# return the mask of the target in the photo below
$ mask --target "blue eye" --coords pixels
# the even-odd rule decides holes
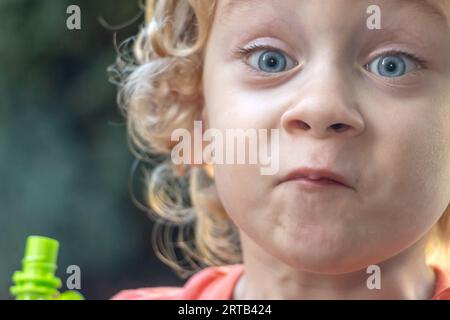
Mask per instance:
[[[266,50],[264,51],[259,51],[254,54],[250,55],[249,61],[250,65],[255,68],[267,73],[279,73],[287,70],[293,68],[296,64],[293,60],[281,52],[277,50]]]
[[[403,54],[393,55],[385,55],[378,58],[368,64],[368,70],[374,73],[379,76],[393,78],[402,76],[419,67],[412,59]]]

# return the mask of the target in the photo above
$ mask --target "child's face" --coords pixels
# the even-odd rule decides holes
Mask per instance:
[[[421,1],[303,0],[272,0],[242,1],[223,0],[219,2],[206,51],[203,86],[208,126],[222,130],[229,128],[280,129],[279,173],[272,175],[260,175],[259,165],[215,165],[215,179],[221,199],[229,215],[245,235],[275,257],[294,267],[321,272],[345,272],[383,261],[410,246],[424,236],[436,222],[449,204],[450,191],[450,34],[446,20]],[[349,181],[351,188],[330,187],[314,192],[307,192],[294,182],[279,182],[290,171],[303,166],[324,167],[341,174]],[[366,8],[375,4],[381,8],[381,30],[369,30],[366,24],[371,15]],[[245,58],[235,53],[239,48],[246,48],[253,44],[268,46],[272,49],[257,49]],[[266,50],[271,50],[270,59],[264,56]],[[228,5],[233,2],[235,6],[231,11]]]

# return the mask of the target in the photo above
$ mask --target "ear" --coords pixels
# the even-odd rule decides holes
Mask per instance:
[[[197,104],[201,110],[200,120],[202,121],[203,129],[203,131],[207,130],[209,128],[208,117],[208,111],[204,96],[203,87],[203,83],[199,88],[198,96],[197,100]]]
[[[190,167],[196,167],[205,170],[205,166],[207,166],[207,163],[203,162],[199,164],[194,163],[194,156],[196,153],[201,153],[201,157],[203,158],[203,151],[206,145],[206,141],[203,141],[203,136],[205,132],[208,128],[208,116],[207,109],[205,105],[202,93],[200,89],[200,93],[196,99],[196,103],[197,107],[201,110],[199,115],[198,112],[196,116],[196,121],[201,121],[202,130],[201,134],[201,138],[202,150],[195,150],[196,144],[193,140],[191,146],[191,153],[192,159]],[[196,135],[191,131],[192,137],[196,137]]]
[[[206,130],[209,128],[208,118],[208,114],[207,109],[205,105],[203,105],[203,108],[201,114],[201,120],[203,124],[203,129]]]
[[[203,109],[201,115],[201,119],[204,125],[203,126],[203,130],[207,130],[209,128],[208,115],[208,111],[205,105],[204,104]],[[214,165],[212,164],[205,163],[203,166],[203,168],[207,174],[211,179],[214,179]]]

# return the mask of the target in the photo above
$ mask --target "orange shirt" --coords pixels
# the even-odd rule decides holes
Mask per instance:
[[[124,290],[112,297],[112,300],[231,300],[235,285],[244,271],[243,263],[242,264],[231,265],[216,267],[209,267],[202,270],[192,276],[183,287],[163,287],[145,288],[130,290]],[[436,278],[435,288],[432,300],[450,300],[450,277],[444,270],[437,266],[432,266],[435,272]]]

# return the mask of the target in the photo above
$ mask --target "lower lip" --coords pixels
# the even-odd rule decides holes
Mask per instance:
[[[307,191],[322,191],[338,187],[346,187],[346,186],[333,180],[327,179],[323,179],[315,180],[304,178],[301,178],[297,179],[291,180],[288,182],[293,182],[295,183],[303,189]]]

